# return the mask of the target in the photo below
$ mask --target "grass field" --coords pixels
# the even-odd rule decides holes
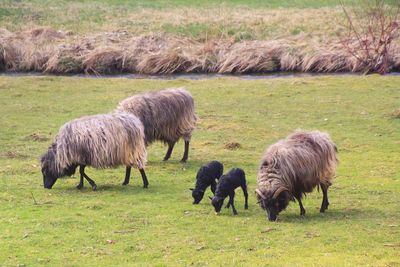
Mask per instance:
[[[213,1],[193,1],[189,0],[159,1],[128,1],[124,0],[92,1],[6,1],[0,2],[0,26],[12,31],[27,30],[36,27],[43,26],[84,35],[102,32],[123,31],[136,35],[154,32],[164,32],[197,39],[212,38],[235,38],[236,40],[263,39],[281,36],[290,36],[313,32],[313,34],[334,34],[338,29],[338,23],[321,23],[336,20],[341,11],[336,0],[322,1],[311,0],[291,1],[224,1],[217,4]]]
[[[248,81],[231,78],[193,81],[185,80],[162,81],[144,80],[50,77],[0,77],[0,215],[0,266],[205,266],[356,266],[400,266],[400,145],[399,90],[400,78],[387,76],[298,78]],[[87,183],[82,191],[75,189],[79,179],[68,178],[57,181],[52,190],[44,190],[38,160],[62,124],[78,116],[110,112],[120,100],[135,93],[172,86],[184,86],[193,94],[200,120],[193,137],[188,164],[179,163],[184,146],[180,142],[168,163],[161,161],[166,148],[158,142],[149,147],[149,162],[147,169],[150,185],[147,190],[143,189],[139,173],[135,171],[130,186],[122,187],[124,168],[98,171],[89,168],[87,172],[97,183],[98,191],[92,192]],[[264,213],[257,205],[254,194],[257,165],[265,147],[298,128],[327,130],[338,145],[340,163],[334,184],[330,190],[330,208],[325,214],[318,213],[323,194],[316,192],[309,194],[304,202],[307,213],[305,218],[300,218],[298,205],[292,202],[275,223],[268,222]],[[229,210],[223,210],[220,216],[215,216],[209,202],[205,198],[200,205],[194,206],[188,188],[193,186],[196,172],[200,165],[214,158],[223,161],[226,170],[241,166],[246,172],[250,190],[249,210],[243,210],[243,195],[237,190],[236,203],[239,215],[234,217]],[[223,147],[230,142],[239,142],[242,148],[229,151]]]

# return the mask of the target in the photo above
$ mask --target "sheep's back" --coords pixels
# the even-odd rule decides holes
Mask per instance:
[[[71,163],[75,163],[92,166],[98,168],[114,167],[120,165],[133,166],[143,168],[146,163],[146,151],[144,141],[144,135],[143,126],[139,119],[133,115],[124,113],[119,114],[99,115],[89,116],[74,120],[67,123],[61,128],[57,137],[56,136],[58,162],[61,168]]]
[[[156,139],[168,142],[175,142],[181,137],[185,137],[190,138],[191,133],[195,127],[196,116],[194,109],[194,101],[190,93],[183,89],[178,88],[176,89],[168,89],[157,92],[151,92],[130,97],[122,101],[117,108],[118,111],[130,112],[136,115],[142,122],[145,129],[146,141],[150,143]]]
[[[269,147],[262,158],[258,178],[259,182],[264,183],[268,178],[268,174],[272,172],[281,175],[282,179],[289,188],[300,187],[305,192],[310,192],[318,183],[331,184],[331,180],[334,176],[337,162],[336,155],[335,146],[328,134],[317,131],[309,132],[299,131],[278,142]]]

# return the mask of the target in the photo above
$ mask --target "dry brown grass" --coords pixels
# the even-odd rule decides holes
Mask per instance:
[[[32,29],[34,30],[13,33],[0,29],[0,69],[8,71],[35,71],[53,73],[81,73],[104,74],[127,73],[158,74],[185,73],[255,73],[281,71],[320,72],[341,72],[346,71],[359,72],[363,70],[363,62],[357,59],[346,50],[337,38],[326,38],[316,37],[312,38],[307,34],[289,38],[277,39],[269,41],[235,41],[231,39],[197,40],[165,34],[151,34],[140,36],[132,36],[124,31],[86,36],[73,35],[45,28]],[[391,70],[399,70],[400,64],[400,48],[398,40],[392,47]]]
[[[343,14],[339,7],[313,8],[302,9],[294,8],[277,9],[261,8],[253,8],[242,6],[219,5],[204,7],[183,7],[155,9],[151,8],[126,9],[99,2],[94,3],[71,1],[63,6],[50,3],[51,9],[47,6],[23,1],[23,3],[17,2],[12,2],[12,8],[18,9],[26,13],[16,21],[4,17],[1,21],[1,26],[14,31],[22,31],[45,25],[66,31],[72,31],[81,34],[91,34],[95,32],[112,32],[123,30],[133,35],[148,34],[152,32],[167,32],[200,39],[215,38],[224,38],[231,37],[237,40],[242,39],[264,40],[274,38],[282,38],[303,33],[311,33],[315,35],[333,35],[341,29],[339,23],[332,23]],[[86,18],[81,15],[86,12],[90,13]],[[41,18],[36,20],[35,16]]]

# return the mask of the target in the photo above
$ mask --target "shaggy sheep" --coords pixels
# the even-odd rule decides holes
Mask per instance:
[[[194,130],[197,117],[194,108],[194,100],[189,92],[181,88],[172,88],[154,92],[150,92],[133,96],[126,99],[119,103],[116,111],[134,113],[142,122],[144,126],[146,145],[150,144],[156,140],[162,141],[168,145],[168,149],[164,158],[164,162],[169,159],[175,144],[181,138],[183,138],[185,145],[183,157],[181,161],[186,162],[188,158],[189,148],[189,143],[191,139],[192,131]]]
[[[233,168],[226,174],[221,176],[217,185],[217,186],[214,198],[210,198],[214,207],[216,214],[219,214],[223,204],[225,198],[229,195],[229,201],[226,208],[232,206],[233,214],[237,216],[237,212],[235,208],[234,203],[235,189],[240,186],[243,191],[245,199],[245,204],[244,208],[248,210],[248,197],[246,181],[245,177],[245,173],[242,169],[238,168]]]
[[[278,214],[287,207],[290,200],[297,200],[300,207],[300,214],[305,216],[305,210],[301,201],[302,195],[312,191],[317,186],[321,187],[323,194],[323,199],[320,212],[324,212],[329,205],[327,192],[334,176],[337,163],[336,154],[337,150],[335,145],[327,133],[316,131],[298,131],[270,146],[263,155],[259,169],[257,180],[257,187],[256,192],[258,201],[263,209],[267,211],[269,221],[275,221]]]
[[[197,172],[195,189],[191,188],[189,189],[192,190],[192,196],[194,200],[193,204],[199,204],[202,199],[204,195],[206,189],[211,185],[211,190],[215,195],[216,183],[216,179],[219,179],[223,173],[223,164],[217,161],[212,161],[200,167],[199,171]]]
[[[83,186],[83,177],[89,182],[94,191],[97,187],[95,182],[86,175],[84,171],[86,166],[91,166],[95,168],[101,168],[115,167],[121,165],[126,165],[126,172],[124,185],[129,183],[131,167],[137,167],[140,171],[143,181],[144,187],[147,188],[148,182],[144,169],[147,155],[144,139],[144,130],[141,121],[132,114],[124,113],[105,115],[97,115],[84,117],[70,121],[60,128],[59,132],[55,139],[54,143],[49,147],[47,152],[41,158],[41,163],[44,187],[50,190],[58,178],[65,176],[70,176],[75,173],[76,168],[80,166],[80,184],[76,187],[80,190]]]

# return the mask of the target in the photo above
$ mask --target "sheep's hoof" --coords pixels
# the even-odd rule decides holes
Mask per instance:
[[[248,205],[245,205],[244,209],[245,207],[246,211],[248,209]]]
[[[75,187],[80,190],[81,189],[83,188],[83,184],[79,184]]]
[[[168,158],[164,158],[163,161],[168,161],[170,159]]]
[[[146,184],[142,187],[145,189],[149,188],[148,187],[148,185]]]
[[[321,207],[320,212],[320,213],[324,213],[327,208],[328,207]]]
[[[235,216],[239,214],[237,212],[233,212],[234,217]]]
[[[92,190],[95,191],[96,191],[97,187],[97,185],[95,184],[93,185],[92,186]]]
[[[182,163],[186,163],[187,161],[187,159],[183,158],[183,160],[182,158],[180,162]]]
[[[125,186],[129,184],[128,182],[123,182],[122,185]]]

